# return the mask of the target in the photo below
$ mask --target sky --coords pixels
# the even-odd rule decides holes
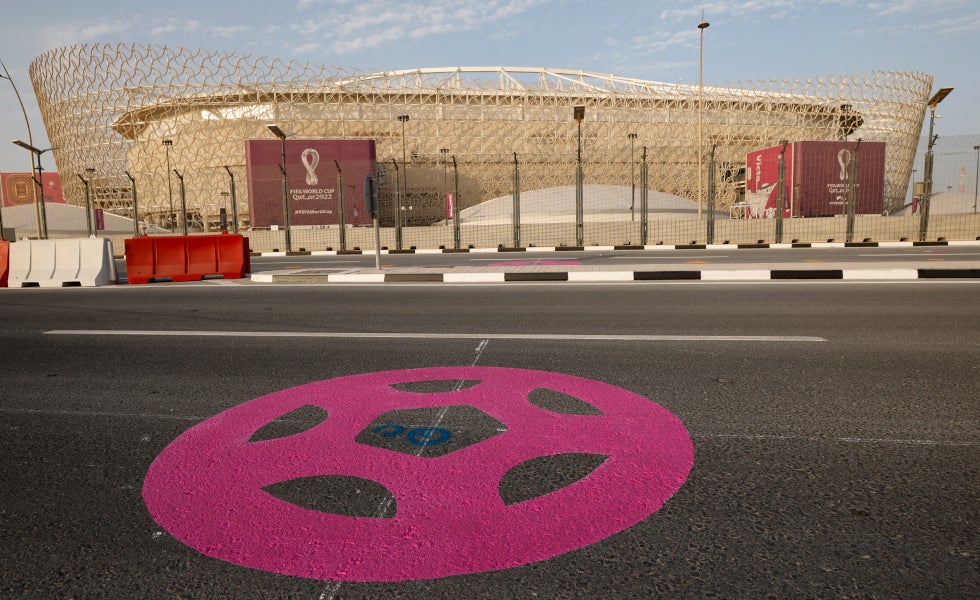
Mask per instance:
[[[904,0],[894,1],[814,0],[739,0],[698,4],[644,0],[336,0],[172,0],[152,2],[104,0],[31,2],[4,0],[0,10],[0,57],[24,99],[36,147],[49,147],[27,71],[33,58],[47,50],[77,43],[124,43],[177,46],[281,58],[361,70],[378,70],[465,66],[543,67],[581,70],[670,83],[698,84],[700,51],[704,85],[763,80],[803,79],[872,71],[921,71],[936,76],[934,87],[955,87],[937,110],[936,133],[942,136],[980,134],[980,3],[976,0]],[[0,80],[0,171],[27,171],[31,167],[29,154],[6,140],[27,139],[24,119],[9,81]],[[703,33],[703,46],[698,27],[702,13],[710,25]],[[54,168],[47,154],[45,168]]]

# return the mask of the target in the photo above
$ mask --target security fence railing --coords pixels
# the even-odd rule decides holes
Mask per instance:
[[[663,244],[734,244],[944,240],[974,240],[980,238],[980,216],[973,205],[973,189],[953,194],[939,180],[927,214],[915,196],[905,206],[882,205],[880,147],[857,140],[845,143],[801,143],[774,147],[751,159],[743,174],[724,170],[708,154],[704,202],[676,196],[658,188],[647,148],[639,148],[631,186],[609,182],[609,164],[583,161],[580,184],[576,158],[545,166],[524,163],[516,154],[489,167],[497,170],[497,196],[486,200],[478,182],[486,180],[487,162],[471,166],[448,154],[443,164],[405,166],[395,159],[381,164],[352,161],[322,169],[315,186],[304,186],[291,177],[284,189],[281,171],[257,169],[246,182],[242,169],[181,170],[173,174],[174,213],[141,212],[138,194],[96,214],[92,196],[84,206],[46,205],[47,237],[58,238],[94,235],[111,237],[120,253],[123,239],[135,235],[191,235],[237,230],[248,237],[253,251],[367,251],[375,248],[374,230],[364,197],[364,174],[378,175],[378,219],[381,247],[386,250],[621,246],[638,247]],[[34,205],[4,208],[2,223],[19,237],[37,237]],[[104,194],[96,173],[87,175],[89,195]],[[719,201],[717,190],[722,186],[736,190],[736,196]],[[286,229],[284,193],[289,193],[290,227]],[[191,194],[198,199],[190,210],[185,198]],[[135,208],[138,225],[130,218]],[[140,189],[139,179],[129,191]]]

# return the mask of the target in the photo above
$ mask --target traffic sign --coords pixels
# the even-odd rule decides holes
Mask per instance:
[[[374,217],[377,217],[378,203],[378,198],[377,181],[374,175],[370,173],[365,175],[364,186],[365,204],[369,213]]]

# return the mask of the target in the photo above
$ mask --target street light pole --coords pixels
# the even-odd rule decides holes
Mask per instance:
[[[698,26],[700,32],[699,53],[699,92],[698,115],[698,220],[702,220],[703,184],[703,37],[704,31],[710,24],[704,20],[703,10],[702,12],[702,18]]]
[[[18,140],[14,140],[13,143],[29,151],[36,159],[36,166],[32,163],[32,177],[37,187],[35,190],[40,188],[40,194],[36,196],[37,200],[35,204],[38,215],[38,239],[47,239],[47,233],[46,216],[44,200],[43,173],[41,157],[44,153],[52,150],[55,148],[39,149],[28,143]]]
[[[37,188],[32,188],[32,193],[34,197],[35,210],[37,230],[39,239],[44,239],[47,237],[46,224],[43,213],[44,212],[43,201],[43,185],[41,186],[41,205],[38,200]],[[13,88],[21,109],[24,118],[27,131],[28,145],[33,146],[33,142],[29,119],[24,104],[17,88],[5,65],[0,60],[0,65],[3,69],[3,73],[0,77],[8,80]],[[32,178],[36,175],[34,160],[32,156],[31,165]],[[0,215],[0,239],[2,239],[2,215]],[[38,155],[38,164],[40,164],[40,155]]]
[[[286,253],[292,252],[290,225],[290,213],[288,191],[288,183],[286,167],[286,139],[295,134],[291,133],[287,134],[277,124],[270,124],[266,126],[281,141],[281,161],[280,168],[282,175],[283,201],[284,211],[285,237]]]
[[[924,162],[923,196],[920,202],[920,220],[919,241],[925,241],[927,235],[930,203],[930,198],[932,194],[933,172],[933,147],[938,136],[934,136],[935,107],[955,88],[949,87],[939,89],[928,102],[930,110],[930,120],[928,144]]]

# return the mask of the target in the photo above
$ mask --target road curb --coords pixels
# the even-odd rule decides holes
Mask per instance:
[[[381,254],[431,254],[454,253],[571,252],[679,250],[732,250],[831,248],[901,248],[949,246],[980,246],[980,240],[941,240],[935,241],[834,242],[750,243],[728,244],[684,244],[575,246],[540,247],[536,246],[518,247],[475,248],[469,247],[460,249],[443,247],[432,249],[409,249],[397,250],[382,248]],[[288,253],[279,251],[265,252],[253,252],[251,256],[272,256],[277,257],[297,255],[331,256],[342,255],[374,254],[374,250],[336,250],[329,248],[325,250],[292,252]]]
[[[599,271],[497,271],[454,273],[427,272],[423,273],[386,273],[382,272],[311,274],[301,270],[255,273],[250,280],[257,283],[490,283],[513,282],[561,282],[602,283],[692,281],[723,282],[809,280],[888,281],[903,281],[923,279],[980,279],[980,269],[934,268],[876,268],[872,269],[768,269],[725,270]]]

